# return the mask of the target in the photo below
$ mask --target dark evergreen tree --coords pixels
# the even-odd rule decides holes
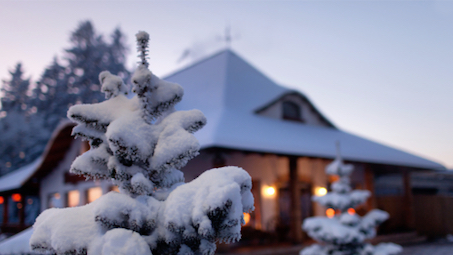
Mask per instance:
[[[37,83],[33,93],[33,103],[37,110],[37,115],[41,117],[44,121],[46,128],[52,131],[64,117],[66,112],[70,105],[75,103],[76,95],[68,93],[67,78],[65,72],[66,68],[58,63],[56,56],[51,65],[46,68],[41,78]]]
[[[13,71],[10,72],[11,80],[4,80],[2,86],[2,103],[0,123],[0,156],[0,174],[2,175],[21,167],[29,163],[34,159],[39,156],[44,147],[47,134],[43,131],[35,132],[43,129],[42,120],[34,115],[37,107],[33,107],[29,88],[30,84],[30,80],[23,77],[22,65],[18,63]]]
[[[112,41],[109,48],[109,55],[110,59],[108,62],[109,68],[105,70],[110,70],[110,72],[117,75],[122,78],[124,82],[129,82],[131,74],[125,67],[126,57],[128,50],[125,43],[125,36],[119,28],[116,28],[111,35],[111,39]]]
[[[90,103],[99,102],[104,100],[104,96],[100,91],[100,86],[98,80],[98,74],[105,70],[111,70],[113,74],[118,74],[126,79],[131,75],[124,66],[126,49],[123,43],[123,36],[120,30],[116,29],[112,36],[113,40],[112,44],[106,43],[101,35],[98,35],[90,21],[83,21],[79,26],[72,34],[70,39],[74,47],[66,50],[66,58],[69,64],[67,70],[67,78],[68,92],[76,95],[76,103]]]
[[[42,153],[51,134],[62,119],[66,119],[66,112],[70,106],[80,103],[90,103],[104,101],[104,96],[100,90],[98,75],[102,70],[110,70],[114,74],[120,76],[123,80],[130,79],[130,73],[125,66],[127,48],[124,41],[124,36],[120,29],[115,29],[111,36],[111,41],[108,43],[104,41],[102,35],[97,34],[91,22],[85,21],[80,23],[70,37],[72,47],[64,51],[67,65],[59,63],[56,56],[53,61],[45,70],[34,88],[30,91],[30,80],[23,78],[22,66],[19,62],[11,73],[11,80],[3,81],[0,118],[0,131],[2,131],[0,152],[4,152],[0,161],[0,175],[28,164]],[[22,141],[26,137],[29,141]],[[25,157],[18,157],[25,154]]]
[[[1,88],[2,94],[1,102],[2,104],[2,111],[5,111],[6,113],[14,111],[21,112],[25,113],[29,107],[29,97],[28,93],[30,84],[30,80],[23,77],[22,63],[17,63],[14,70],[9,72],[11,76],[11,80],[7,81],[4,80]]]

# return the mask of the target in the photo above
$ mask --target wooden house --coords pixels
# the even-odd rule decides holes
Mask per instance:
[[[224,50],[166,77],[167,80],[181,84],[185,91],[184,99],[177,105],[178,110],[199,109],[207,116],[208,124],[195,134],[201,145],[200,155],[193,159],[182,169],[188,182],[206,170],[227,165],[240,166],[248,171],[252,177],[256,211],[246,217],[248,226],[266,232],[273,232],[284,229],[289,231],[288,240],[299,243],[305,238],[300,225],[304,218],[315,215],[324,215],[326,209],[311,202],[311,195],[321,195],[334,179],[327,177],[323,168],[336,157],[335,143],[340,141],[342,157],[356,167],[351,179],[354,188],[369,189],[373,194],[367,204],[358,210],[359,214],[376,207],[388,211],[391,217],[381,229],[382,233],[409,231],[415,230],[417,217],[414,213],[414,202],[410,176],[414,173],[446,169],[441,164],[362,138],[339,129],[319,111],[305,94],[278,85],[230,50]],[[59,127],[50,141],[43,156],[31,165],[0,178],[0,209],[3,213],[0,218],[2,232],[15,232],[31,225],[37,214],[37,209],[26,209],[39,204],[39,211],[54,206],[73,206],[85,204],[114,188],[107,182],[84,182],[81,178],[68,174],[70,164],[75,157],[87,149],[87,145],[69,136],[74,125],[67,123]],[[397,176],[400,181],[396,186],[376,185],[389,176]]]

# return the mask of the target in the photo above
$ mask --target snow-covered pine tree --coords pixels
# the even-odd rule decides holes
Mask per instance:
[[[74,160],[70,171],[94,179],[109,179],[119,186],[120,193],[110,192],[90,204],[81,207],[61,209],[48,209],[37,218],[30,242],[31,248],[36,251],[60,254],[133,255],[168,254],[214,254],[217,241],[231,242],[240,239],[241,226],[244,222],[242,213],[254,210],[251,178],[245,170],[233,166],[208,170],[190,183],[183,183],[185,177],[179,169],[198,153],[199,143],[192,134],[204,126],[207,120],[199,110],[175,111],[174,105],[182,99],[183,90],[179,85],[159,79],[148,68],[147,56],[149,35],[139,31],[137,38],[141,60],[132,80],[136,96],[131,99],[125,96],[125,87],[121,78],[105,70],[99,76],[103,91],[108,99],[101,103],[72,106],[68,112],[68,117],[77,123],[72,134],[88,140],[92,148]]]
[[[377,209],[372,210],[362,217],[356,214],[353,209],[367,200],[371,193],[366,190],[351,190],[350,181],[349,177],[354,169],[353,165],[344,164],[340,155],[339,144],[337,144],[337,156],[335,160],[325,168],[328,175],[338,176],[338,180],[331,184],[332,191],[323,196],[318,197],[314,196],[312,200],[335,211],[335,215],[330,217],[323,217],[319,216],[307,218],[303,223],[302,228],[315,240],[322,244],[314,244],[300,251],[300,255],[392,255],[399,254],[402,250],[401,246],[391,243],[382,243],[374,246],[364,241],[376,236],[376,227],[390,217],[387,212]]]

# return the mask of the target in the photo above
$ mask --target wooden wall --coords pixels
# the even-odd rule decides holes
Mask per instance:
[[[453,234],[453,197],[448,196],[432,195],[414,195],[414,206],[415,226],[418,233],[432,238],[437,237],[443,237],[449,234]]]

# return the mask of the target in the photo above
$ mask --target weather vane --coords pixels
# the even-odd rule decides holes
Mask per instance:
[[[232,39],[233,40],[237,38],[233,38],[231,34],[231,29],[230,25],[227,25],[225,28],[223,36],[218,37],[218,39],[224,42],[226,47],[227,48],[231,48]]]

